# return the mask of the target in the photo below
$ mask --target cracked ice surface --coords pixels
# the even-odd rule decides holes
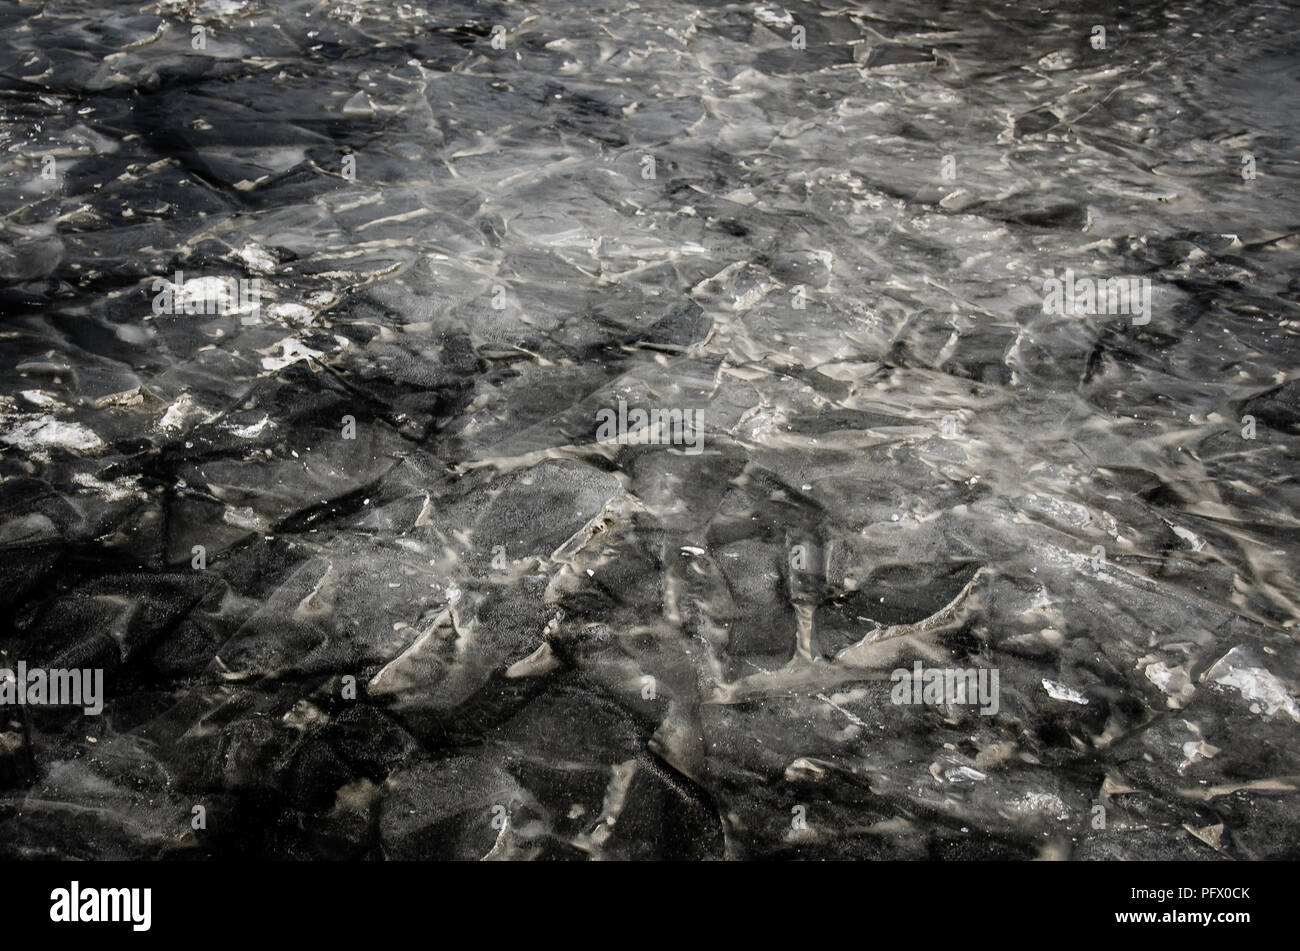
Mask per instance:
[[[26,706],[0,709],[0,855],[93,858],[244,854],[279,857],[1294,858],[1298,822],[1298,386],[1294,10],[1276,4],[1130,4],[1123,19],[1081,3],[1056,12],[962,3],[595,3],[179,2],[1,7],[0,307],[0,538],[5,614],[0,663],[105,669],[103,716]],[[1075,274],[1151,280],[1151,318],[1043,313],[1044,278]],[[894,704],[891,671],[916,665],[999,671],[997,712],[954,703]],[[703,451],[597,439],[596,413],[620,405],[699,412]],[[152,301],[179,270],[190,281],[260,280],[261,312],[157,313]],[[1106,50],[1088,42],[1096,22],[1110,23]]]

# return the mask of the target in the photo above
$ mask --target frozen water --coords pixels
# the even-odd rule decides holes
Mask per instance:
[[[166,2],[134,5],[0,5],[3,104],[0,247],[0,561],[5,659],[104,667],[109,695],[102,717],[23,706],[0,715],[0,854],[79,858],[251,854],[279,857],[1297,857],[1300,651],[1297,329],[1300,325],[1296,18],[1287,4],[985,5],[970,3],[536,3]],[[997,669],[1001,703],[991,716],[950,696],[896,703],[891,671]],[[597,439],[596,413],[621,404],[702,420],[702,451],[666,440]],[[152,287],[180,272],[198,289],[259,278],[261,311],[157,312]],[[1149,289],[1149,321],[1105,288],[1112,277]],[[1078,279],[1080,307],[1046,307],[1049,282]],[[190,829],[193,804],[207,804],[208,829]]]

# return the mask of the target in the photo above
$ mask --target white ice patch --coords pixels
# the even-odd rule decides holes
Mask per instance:
[[[157,426],[165,432],[176,432],[182,428],[185,417],[196,410],[196,406],[190,394],[184,393],[173,403],[167,408]]]
[[[227,507],[223,514],[223,521],[232,526],[246,530],[262,532],[267,530],[268,524],[250,507]]]
[[[203,12],[215,16],[226,16],[241,12],[247,7],[247,0],[204,0],[200,7]]]
[[[264,369],[273,371],[277,371],[302,360],[322,357],[323,353],[309,348],[300,342],[292,338],[285,338],[276,345],[281,351],[279,356],[268,356],[263,358],[261,362]]]
[[[1145,668],[1144,673],[1147,679],[1169,696],[1168,705],[1177,708],[1191,698],[1195,691],[1186,669],[1180,666],[1170,667],[1162,662],[1153,662]]]
[[[765,25],[779,27],[793,27],[794,20],[792,14],[780,7],[772,6],[758,6],[755,10],[755,15],[758,20]]]
[[[49,416],[43,416],[19,424],[0,436],[0,441],[26,451],[57,448],[73,451],[87,451],[103,448],[105,444],[99,436],[89,429],[79,424],[58,421]]]
[[[1039,792],[1028,792],[1023,796],[1011,801],[1010,805],[1020,811],[1036,813],[1045,813],[1059,819],[1069,818],[1069,809],[1063,801],[1057,795]]]
[[[88,473],[75,473],[72,478],[73,483],[83,488],[100,493],[109,502],[121,501],[132,496],[138,487],[134,481],[126,477],[122,477],[111,483],[103,481]]]
[[[309,308],[297,303],[276,303],[267,308],[267,313],[272,319],[281,320],[297,326],[302,326],[312,323],[313,313]]]
[[[256,438],[271,424],[268,416],[264,416],[261,420],[255,423],[243,426],[239,426],[234,424],[226,424],[223,428],[235,435],[241,438]]]
[[[1179,766],[1179,771],[1183,772],[1190,766],[1199,761],[1212,758],[1222,750],[1204,742],[1203,740],[1194,740],[1183,743],[1181,748],[1185,759]]]
[[[182,303],[193,302],[197,304],[207,301],[220,301],[228,288],[227,278],[212,276],[207,276],[185,280],[182,285],[171,285],[178,289],[180,298]]]
[[[247,242],[238,254],[250,269],[261,272],[270,272],[276,265],[276,259],[257,244]]]
[[[1037,61],[1039,66],[1046,71],[1057,71],[1069,68],[1074,64],[1075,60],[1074,56],[1066,51],[1055,51],[1042,57]]]
[[[987,780],[987,774],[968,766],[961,766],[946,771],[945,778],[950,782],[974,782]]]
[[[172,313],[213,316],[252,315],[260,309],[260,277],[249,281],[230,277],[209,275],[202,277],[183,279],[181,283],[165,280],[172,298]],[[133,335],[119,332],[125,340]]]
[[[21,392],[20,395],[29,402],[39,406],[50,406],[54,405],[58,402],[52,395],[40,390],[26,390]]]
[[[1205,541],[1196,534],[1185,528],[1178,526],[1171,526],[1175,534],[1186,541],[1190,544],[1194,552],[1200,552],[1205,546]]]
[[[1263,712],[1270,716],[1282,711],[1295,721],[1300,723],[1300,709],[1289,694],[1285,686],[1277,677],[1257,663],[1247,649],[1239,646],[1233,648],[1210,668],[1203,677],[1209,681],[1234,688],[1250,703],[1252,712]]]
[[[373,118],[375,114],[375,108],[365,91],[359,91],[346,102],[342,109],[342,114],[349,118]]]
[[[1053,699],[1084,705],[1088,704],[1089,700],[1080,693],[1065,685],[1055,681],[1043,679],[1041,684]]]

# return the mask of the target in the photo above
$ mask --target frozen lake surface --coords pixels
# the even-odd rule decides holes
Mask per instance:
[[[0,581],[0,664],[105,670],[103,714],[21,704],[0,709],[0,854],[6,857],[909,858],[1296,858],[1300,815],[1300,485],[1299,14],[1294,3],[1022,3],[266,2],[153,3],[0,4]]]

